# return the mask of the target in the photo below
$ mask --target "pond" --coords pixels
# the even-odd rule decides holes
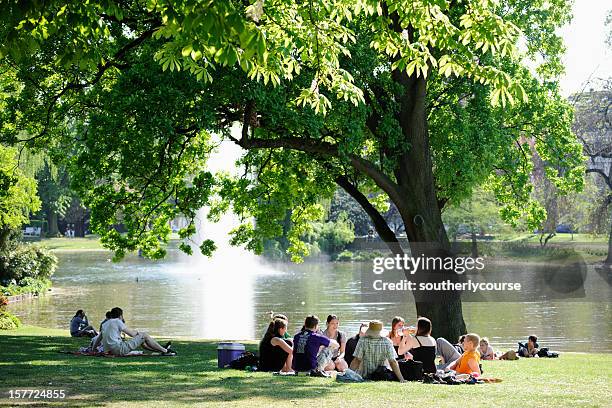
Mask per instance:
[[[103,318],[106,311],[115,306],[123,307],[126,322],[132,327],[165,337],[175,336],[214,339],[259,339],[267,326],[269,310],[285,313],[290,319],[290,332],[298,331],[305,315],[313,313],[324,319],[330,313],[338,314],[342,329],[353,335],[362,321],[378,318],[389,324],[393,316],[400,315],[411,321],[416,312],[411,295],[383,296],[365,294],[362,285],[363,271],[372,264],[308,262],[299,265],[287,263],[266,263],[252,255],[239,251],[223,254],[210,260],[202,257],[190,257],[171,250],[165,260],[153,261],[131,256],[118,263],[111,263],[109,252],[99,251],[58,253],[60,264],[53,278],[53,290],[40,298],[11,304],[8,308],[26,324],[54,328],[66,328],[76,309],[84,309],[91,321],[97,325]],[[612,352],[612,330],[610,301],[611,289],[605,278],[589,269],[585,279],[582,298],[571,300],[545,298],[527,288],[520,300],[496,301],[489,299],[464,302],[463,311],[468,330],[488,337],[495,347],[502,350],[516,348],[516,341],[523,340],[530,334],[538,334],[541,344],[560,351]],[[538,272],[505,265],[503,269],[508,274],[527,273],[526,281],[537,281]]]

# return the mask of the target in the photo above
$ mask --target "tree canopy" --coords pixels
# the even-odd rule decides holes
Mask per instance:
[[[159,257],[170,232],[168,221],[180,213],[192,221],[198,208],[209,204],[212,219],[230,208],[245,221],[233,231],[233,242],[260,253],[265,237],[281,236],[288,208],[292,210],[288,249],[297,260],[308,248],[300,239],[321,215],[320,197],[330,197],[338,184],[366,211],[378,233],[396,253],[401,250],[394,232],[382,216],[390,199],[400,214],[409,242],[432,242],[444,249],[450,247],[440,214],[446,205],[469,197],[474,187],[485,183],[502,205],[502,217],[511,222],[523,217],[534,227],[545,219],[545,211],[531,196],[532,155],[536,152],[544,164],[546,176],[560,192],[581,188],[584,172],[581,147],[571,131],[572,107],[559,95],[557,82],[563,45],[555,30],[571,18],[568,0],[413,0],[409,1],[325,0],[303,2],[273,1],[105,1],[97,2],[10,2],[2,18],[1,43],[3,84],[2,140],[9,143],[25,143],[53,150],[55,159],[66,162],[73,184],[92,211],[91,226],[120,257],[127,250],[141,248],[146,256]],[[241,178],[210,174],[205,163],[215,143],[214,133],[246,150],[239,163],[245,171]],[[465,332],[458,298],[453,297],[436,310],[417,307],[418,312],[446,325],[447,332],[437,332],[452,337]],[[211,240],[204,240],[200,250],[208,254],[215,246]],[[178,234],[186,238],[196,231],[193,222]],[[124,235],[112,227],[120,222],[128,228]],[[526,67],[526,58],[539,61],[535,69]]]

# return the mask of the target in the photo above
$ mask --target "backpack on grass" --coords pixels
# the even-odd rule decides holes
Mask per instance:
[[[244,351],[239,358],[233,360],[229,363],[229,367],[233,369],[243,370],[249,366],[253,367],[258,365],[259,360],[257,356],[251,352]]]
[[[421,361],[407,360],[399,360],[398,363],[400,371],[404,380],[411,381],[421,381],[423,378],[423,364]]]
[[[542,358],[557,358],[559,357],[559,353],[557,352],[551,351],[547,348],[541,348],[538,352],[538,356]]]

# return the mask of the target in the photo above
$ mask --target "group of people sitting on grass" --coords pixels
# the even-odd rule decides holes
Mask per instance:
[[[391,329],[387,335],[383,335],[383,323],[376,320],[361,324],[359,331],[354,337],[348,338],[339,328],[339,318],[335,315],[328,315],[325,329],[319,328],[319,318],[313,315],[306,317],[302,329],[292,338],[288,333],[288,320],[285,315],[275,314],[259,346],[259,370],[277,372],[281,374],[296,374],[296,372],[307,372],[315,376],[328,376],[330,371],[336,370],[342,372],[349,368],[366,380],[383,367],[393,372],[395,380],[404,381],[398,362],[400,363],[411,360],[421,362],[423,372],[435,374],[438,370],[453,371],[458,374],[481,375],[480,359],[499,359],[486,339],[472,333],[461,336],[459,344],[452,344],[444,338],[435,338],[431,336],[432,324],[430,320],[424,317],[417,318],[416,326],[406,327],[404,319],[396,316],[392,322]],[[440,361],[436,365],[436,357],[440,357]]]
[[[75,337],[92,336],[91,345],[87,348],[90,352],[97,353],[101,352],[114,355],[123,356],[130,354],[140,347],[153,352],[158,352],[164,355],[176,355],[176,351],[172,347],[171,342],[167,342],[163,347],[146,332],[140,332],[127,326],[123,317],[123,309],[116,307],[106,313],[105,319],[101,323],[98,332],[89,324],[83,310],[79,310],[71,322],[71,335]],[[131,337],[128,339],[123,339],[124,334]]]

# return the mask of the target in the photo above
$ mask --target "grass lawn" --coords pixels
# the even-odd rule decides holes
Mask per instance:
[[[598,235],[577,233],[573,234],[565,233],[558,233],[548,241],[551,243],[596,243],[607,244],[608,240],[608,235]],[[495,241],[520,241],[524,240],[531,243],[539,243],[540,236],[536,234],[514,233],[504,234],[503,232],[498,234],[493,234],[495,237]],[[462,239],[465,241],[469,241],[469,239]]]
[[[64,251],[90,251],[94,250],[109,251],[101,245],[98,235],[89,235],[83,238],[82,237],[68,238],[64,237],[58,238],[45,238],[39,241],[34,241],[34,243],[45,247],[50,250],[59,252]],[[170,237],[170,245],[177,245],[173,242],[179,239],[177,234],[173,233]]]
[[[439,385],[384,383],[345,384],[322,378],[296,377],[276,377],[266,373],[255,373],[216,369],[216,342],[210,341],[178,340],[174,342],[179,353],[177,357],[153,358],[95,358],[59,354],[57,350],[75,350],[87,340],[69,338],[65,331],[28,327],[12,331],[0,331],[0,406],[35,403],[62,406],[112,406],[116,407],[224,405],[258,407],[307,405],[337,407],[421,406],[434,407],[543,407],[566,406],[595,407],[609,406],[612,354],[589,354],[563,353],[559,359],[522,359],[514,362],[504,361],[484,362],[485,375],[503,378],[503,383],[455,386]],[[10,389],[65,389],[66,400],[8,400]],[[250,342],[249,347],[254,349],[256,345]]]
[[[74,251],[85,250],[89,251],[94,250],[108,250],[103,248],[99,241],[99,237],[95,235],[90,235],[83,238],[79,237],[71,238],[45,238],[37,242],[36,243],[53,251]]]

